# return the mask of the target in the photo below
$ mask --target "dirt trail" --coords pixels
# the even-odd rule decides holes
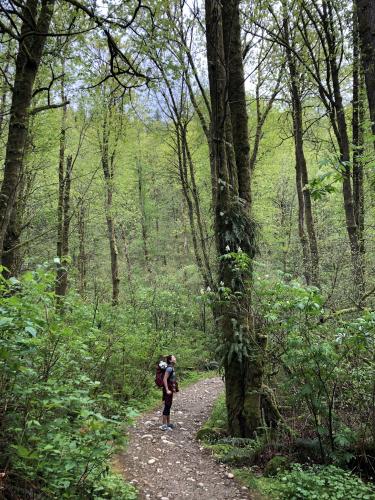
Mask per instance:
[[[224,499],[243,500],[250,498],[248,491],[237,484],[225,466],[217,464],[207,451],[195,439],[195,434],[205,420],[209,417],[214,401],[223,389],[223,384],[220,378],[212,378],[197,383],[175,395],[170,419],[178,426],[172,431],[160,431],[161,409],[142,415],[129,433],[129,444],[125,453],[118,456],[116,465],[126,478],[138,488],[142,499],[152,500],[156,499],[171,500],[187,499],[206,500],[220,500]]]

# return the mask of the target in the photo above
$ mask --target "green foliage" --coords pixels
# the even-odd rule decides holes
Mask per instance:
[[[334,466],[319,467],[317,466],[305,469],[296,464],[289,473],[280,473],[277,478],[279,481],[279,498],[284,499],[297,500],[302,499],[331,500],[345,500],[351,498],[361,500],[369,500],[375,498],[375,490],[373,486],[365,484],[357,477],[346,471]]]
[[[319,443],[321,457],[324,461],[328,458],[338,463],[346,463],[353,458],[353,449],[360,436],[365,439],[372,438],[366,430],[373,406],[370,395],[372,384],[371,379],[374,367],[374,343],[375,333],[374,312],[365,312],[360,316],[351,320],[343,320],[333,317],[325,319],[326,315],[323,306],[323,299],[316,288],[303,287],[297,282],[286,283],[280,280],[276,281],[258,279],[257,284],[257,299],[267,321],[266,329],[268,333],[273,354],[279,361],[278,371],[283,375],[279,380],[278,389],[287,404],[297,406],[302,411],[306,411],[310,418],[308,422],[309,429],[313,429]],[[355,425],[344,409],[350,407],[356,407],[361,412]]]
[[[267,477],[271,477],[275,476],[281,471],[285,471],[285,470],[288,466],[290,462],[290,461],[289,457],[278,455],[276,455],[268,461],[264,469],[264,476]]]
[[[0,294],[0,405],[2,416],[0,436],[0,468],[9,470],[6,476],[6,491],[15,493],[15,478],[22,478],[25,490],[31,490],[53,498],[87,498],[95,494],[97,498],[135,499],[133,490],[110,473],[109,458],[124,442],[126,427],[137,412],[133,409],[140,405],[140,400],[160,400],[160,391],[154,388],[154,368],[157,357],[168,349],[181,358],[181,375],[194,380],[191,370],[203,364],[207,355],[202,342],[193,336],[189,342],[178,335],[179,321],[188,322],[189,311],[184,312],[179,296],[166,291],[160,299],[150,298],[148,289],[143,290],[142,314],[134,317],[129,310],[117,311],[106,305],[94,308],[85,304],[73,293],[66,298],[62,315],[56,308],[54,292],[54,275],[41,270],[24,274],[19,280],[2,280]]]
[[[41,492],[46,496],[56,498],[86,498],[97,488],[101,489],[103,498],[120,498],[116,493],[113,497],[105,485],[115,488],[115,481],[109,473],[108,459],[118,446],[123,444],[124,425],[134,413],[129,406],[122,406],[104,390],[104,385],[98,378],[101,374],[93,369],[98,366],[98,360],[91,347],[100,332],[83,320],[81,307],[72,310],[68,321],[55,311],[55,299],[52,290],[53,277],[43,272],[26,273],[19,281],[2,282],[1,299],[0,345],[1,391],[0,401],[3,417],[0,439],[1,447],[1,468],[7,468],[5,487],[10,493],[14,487],[14,477],[23,478],[25,488]],[[135,498],[124,493],[121,498]]]

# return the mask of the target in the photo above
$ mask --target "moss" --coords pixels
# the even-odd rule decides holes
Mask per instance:
[[[278,492],[280,486],[278,480],[262,477],[256,476],[250,468],[241,468],[239,469],[233,469],[233,472],[236,478],[240,483],[248,488],[251,492],[251,497],[255,500],[276,500],[281,498]]]
[[[286,470],[290,462],[289,458],[285,456],[280,455],[276,455],[270,460],[268,462],[265,467],[264,472],[264,476],[267,477],[272,477],[276,476],[279,472],[282,472]]]
[[[204,426],[204,427],[200,428],[196,434],[196,439],[199,440],[207,442],[216,442],[220,437],[220,435],[217,431],[212,428]]]

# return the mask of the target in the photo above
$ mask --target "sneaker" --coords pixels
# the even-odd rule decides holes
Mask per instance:
[[[166,431],[170,430],[170,429],[167,424],[164,424],[160,426],[160,428],[161,430]]]
[[[172,423],[166,425],[171,429],[171,430],[175,428],[176,427],[175,424],[170,424]]]

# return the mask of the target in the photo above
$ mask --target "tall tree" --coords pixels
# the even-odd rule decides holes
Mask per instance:
[[[375,24],[375,2],[372,0],[355,0],[357,12],[360,38],[361,42],[362,60],[365,76],[366,87],[372,126],[372,132],[375,137],[375,34],[374,30]]]
[[[22,175],[22,168],[27,135],[29,111],[34,83],[40,64],[53,13],[55,0],[27,0],[18,14],[22,24],[19,37],[9,29],[10,33],[19,41],[15,72],[9,123],[8,138],[5,159],[4,176],[0,192],[0,261],[2,258],[4,242],[10,218],[16,201]]]
[[[206,0],[206,39],[211,108],[212,112],[211,131],[212,156],[215,172],[213,179],[215,196],[214,201],[216,248],[220,259],[219,270],[219,279],[224,289],[230,290],[230,297],[222,298],[215,313],[222,335],[222,349],[225,374],[226,400],[229,428],[232,435],[243,436],[252,436],[261,424],[261,403],[263,368],[264,338],[255,332],[251,303],[251,262],[255,252],[255,234],[251,210],[252,204],[250,184],[250,164],[247,113],[246,109],[239,9],[239,0],[229,0],[223,3],[217,0]],[[238,258],[247,265],[238,266]],[[234,139],[232,129],[236,131]]]
[[[303,105],[303,76],[300,71],[300,66],[294,54],[296,49],[295,44],[292,40],[290,34],[288,10],[288,6],[284,2],[283,9],[284,14],[283,25],[283,34],[285,45],[285,51],[287,64],[289,72],[289,85],[292,109],[293,123],[293,135],[295,151],[296,187],[299,211],[298,216],[298,227],[303,256],[305,277],[307,284],[312,284],[319,287],[319,259],[318,248],[313,215],[312,210],[312,205],[310,192],[307,188],[309,181],[307,165],[304,148]]]
[[[106,197],[105,202],[105,209],[111,264],[112,294],[112,306],[118,305],[119,299],[119,283],[120,285],[118,258],[118,249],[113,208],[114,181],[115,167],[115,161],[118,143],[122,129],[122,119],[117,125],[117,130],[112,130],[115,125],[113,119],[117,111],[110,97],[108,100],[108,108],[104,109],[104,113],[102,125],[102,132],[99,140],[101,153],[101,162],[104,176]],[[111,145],[110,142],[111,134],[115,133]]]

